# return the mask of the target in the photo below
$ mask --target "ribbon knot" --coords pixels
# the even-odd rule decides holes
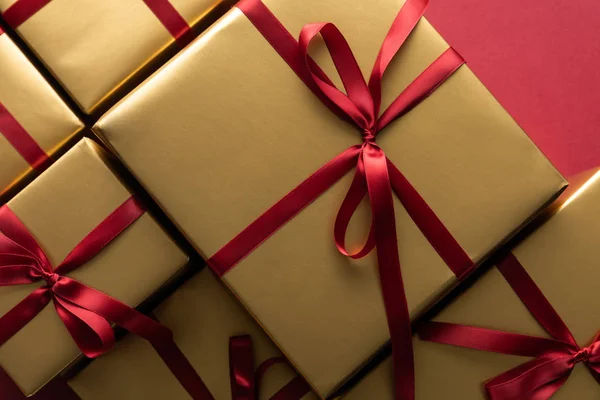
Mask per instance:
[[[47,282],[48,287],[53,287],[58,281],[61,277],[60,275],[54,272],[50,273],[43,271],[42,275],[43,279]]]
[[[367,129],[369,128],[365,129],[364,128],[362,135],[363,143],[375,143],[375,141],[376,133],[371,129]]]
[[[587,363],[589,363],[592,355],[592,350],[590,347],[586,347],[575,354],[574,359],[574,363],[582,362]]]

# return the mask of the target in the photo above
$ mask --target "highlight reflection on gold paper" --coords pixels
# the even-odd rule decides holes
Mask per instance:
[[[360,142],[360,132],[338,119],[312,94],[240,11],[235,8],[177,57],[101,119],[96,128],[204,255],[209,257],[277,201],[325,163],[350,146]],[[377,137],[380,146],[417,189],[472,258],[478,262],[543,207],[565,186],[564,180],[467,67],[463,67],[428,99]],[[326,396],[389,340],[374,254],[361,260],[349,260],[338,253],[332,238],[333,220],[352,179],[350,175],[342,179],[224,276],[225,282],[321,396]],[[332,20],[346,36],[365,75],[370,71],[382,41],[400,5],[396,0],[381,1],[374,5],[360,0],[303,1],[267,0],[263,1],[296,37],[304,23]],[[454,277],[396,200],[395,204],[401,261],[411,316],[415,317],[457,283]],[[384,80],[384,106],[396,95],[448,46],[424,19],[390,68]],[[349,242],[357,246],[368,233],[370,218],[366,203],[350,226]],[[322,44],[313,48],[315,58],[331,78],[336,76]]]
[[[597,263],[598,238],[600,234],[600,171],[577,191],[554,216],[515,249],[514,253],[570,329],[580,346],[587,346],[600,328],[600,317],[595,306],[600,288]],[[416,377],[417,400],[445,398],[451,393],[465,400],[486,399],[482,385],[490,379],[529,360],[529,358],[497,354],[422,341],[415,337]],[[535,336],[550,337],[539,325],[496,268],[488,272],[470,288],[433,319],[439,321],[457,323]],[[364,379],[342,400],[358,400],[367,399],[394,400],[391,360],[387,360]],[[588,369],[581,362],[574,369],[566,384],[553,396],[551,400],[596,400],[600,392],[600,388]]]
[[[58,265],[82,239],[131,195],[103,161],[100,148],[88,139],[84,139],[7,204],[10,208],[26,226],[44,250],[53,265]],[[130,305],[135,306],[147,298],[185,265],[187,258],[148,214],[144,214],[92,260],[67,275]],[[36,317],[0,348],[0,365],[28,396],[35,392],[78,357],[81,353],[50,303]],[[34,284],[4,287],[0,287],[0,316],[5,314],[28,295],[44,283],[39,282]]]

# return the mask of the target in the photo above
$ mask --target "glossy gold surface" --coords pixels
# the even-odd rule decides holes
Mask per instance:
[[[311,93],[241,12],[235,8],[175,59],[103,117],[96,127],[204,256],[209,257],[277,201],[326,162],[353,144],[360,143],[360,133],[331,113]],[[387,128],[377,139],[388,156],[405,174],[475,262],[481,259],[556,195],[566,183],[515,122],[465,66],[420,106]],[[334,218],[352,178],[347,175],[223,277],[228,285],[322,397],[326,395],[389,340],[374,255],[355,262],[338,254],[332,236]],[[296,37],[304,23],[329,20],[337,24],[349,42],[365,75],[370,71],[383,38],[399,7],[400,1],[386,0],[374,4],[358,0],[305,1],[267,0],[266,4]],[[396,200],[396,216],[401,260],[411,315],[416,316],[456,283],[456,279]],[[448,46],[424,19],[385,77],[385,105]],[[357,246],[367,234],[370,218],[366,203],[350,226],[349,242]],[[314,56],[331,77],[336,76],[322,44],[312,48]]]
[[[597,250],[597,239],[600,234],[600,173],[598,173],[551,219],[514,250],[515,254],[570,329],[581,347],[588,346],[600,328],[600,316],[596,306],[600,284],[598,279]],[[510,356],[425,342],[415,338],[417,400],[456,398],[467,400],[486,399],[483,389],[484,382],[530,359],[524,357]],[[548,337],[548,333],[540,327],[495,267],[488,272],[471,288],[443,310],[436,320],[470,325],[536,336]],[[365,399],[394,400],[391,361],[387,360],[361,382],[342,400],[361,400]],[[581,362],[574,369],[566,384],[551,398],[558,400],[596,400],[600,393],[600,388],[586,367]]]
[[[229,337],[249,334],[252,339],[256,367],[266,359],[281,355],[261,329],[243,310],[209,270],[205,269],[185,284],[159,306],[154,313],[158,320],[173,330],[176,342],[198,373],[216,399],[231,399],[229,368]],[[95,361],[68,383],[83,400],[102,400],[112,398],[125,398],[133,400],[160,399],[178,400],[190,398],[149,344],[140,338],[129,335],[119,342],[114,350],[100,359]],[[267,374],[260,388],[260,399],[268,399],[295,376],[289,367],[279,365]],[[310,394],[303,397],[304,400],[316,399]]]
[[[98,146],[88,139],[84,139],[7,204],[37,240],[54,266],[58,265],[83,238],[131,195],[111,171],[101,158]],[[149,296],[185,265],[187,258],[169,238],[149,215],[145,214],[89,262],[67,275],[130,305],[137,305]],[[27,395],[32,394],[79,356],[80,352],[50,303],[36,317],[0,348],[0,364]],[[0,316],[5,314],[34,290],[42,286],[43,281],[35,284],[4,287],[0,288]]]
[[[83,125],[6,34],[0,34],[0,101],[12,115],[47,153],[53,153],[60,145],[82,129]],[[0,133],[0,195],[25,174],[30,171],[30,166],[4,137]]]
[[[173,41],[172,36],[142,0],[125,1],[119,0],[54,0],[45,6],[17,29],[20,34],[54,74],[66,89],[85,111],[91,111],[117,88]],[[193,24],[217,3],[217,0],[169,0],[189,24]],[[11,0],[0,0],[0,12],[5,10],[15,1]]]

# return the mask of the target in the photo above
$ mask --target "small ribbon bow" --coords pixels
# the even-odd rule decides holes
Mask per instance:
[[[73,249],[60,265],[54,268],[39,244],[15,214],[5,205],[0,208],[0,286],[23,285],[44,281],[44,285],[35,290],[0,319],[0,346],[22,329],[52,300],[58,315],[83,354],[91,358],[105,354],[114,344],[115,339],[111,322],[116,324],[149,341],[182,385],[194,399],[212,399],[209,392],[188,361],[174,343],[172,333],[169,329],[134,309],[107,295],[64,275],[88,262],[141,216],[146,212],[134,197],[130,197],[91,232]]]
[[[529,399],[548,399],[565,383],[577,363],[585,363],[596,379],[600,384],[600,343],[597,336],[591,345],[581,350],[576,344],[568,344],[554,340],[556,349],[551,350],[535,359],[519,366],[500,375],[487,382],[485,388],[491,400],[509,400],[523,397],[525,393]]]
[[[145,212],[134,199],[130,198],[105,220],[68,255],[61,264],[53,268],[48,258],[35,239],[7,205],[0,209],[0,286],[28,284],[43,280],[46,284],[34,291],[4,316],[0,320],[0,345],[10,338],[39,313],[51,300],[54,304],[57,313],[82,353],[88,357],[94,358],[108,351],[114,344],[114,334],[109,320],[125,326],[132,325],[126,319],[133,316],[135,320],[142,318],[136,311],[116,300],[65,275],[89,261],[129,225]],[[154,328],[152,335],[155,340],[169,338],[170,332],[145,316],[146,323]],[[123,225],[114,221],[126,221]]]
[[[508,282],[539,323],[553,338],[546,338],[523,335],[469,326],[438,322],[428,322],[419,327],[419,336],[424,340],[498,353],[528,357],[534,357],[534,359],[501,374],[485,383],[485,388],[490,400],[547,400],[557,392],[567,380],[576,364],[584,362],[600,385],[600,332],[588,347],[580,348],[566,325],[529,275],[514,255],[510,253],[498,264],[498,268]]]

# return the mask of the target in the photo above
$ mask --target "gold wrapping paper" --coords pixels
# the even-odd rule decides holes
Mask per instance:
[[[234,8],[199,39],[101,119],[96,127],[206,258],[212,255],[273,204],[342,150],[361,141],[359,132],[339,119],[318,101],[241,12]],[[474,260],[479,261],[565,187],[565,181],[467,67],[463,67],[420,106],[389,127],[377,140],[390,159],[400,168]],[[224,276],[224,280],[321,396],[327,395],[389,340],[374,255],[355,261],[340,255],[332,242],[333,220],[353,177],[347,175]],[[295,36],[305,23],[330,20],[338,25],[353,49],[365,76],[370,70],[383,39],[400,6],[397,0],[378,1],[377,7],[360,0],[303,1],[269,0],[264,2]],[[456,279],[396,200],[395,204],[401,261],[411,315],[415,316],[457,283]],[[448,46],[424,19],[385,77],[385,105]],[[357,245],[366,236],[370,221],[367,203],[350,226],[349,241]],[[331,78],[336,76],[323,47],[315,46],[313,54]]]
[[[177,343],[216,399],[231,399],[228,347],[230,336],[249,334],[252,339],[256,366],[268,358],[281,355],[277,349],[260,328],[243,310],[209,270],[205,269],[187,282],[157,308],[154,313],[159,321],[172,329]],[[135,400],[167,399],[174,400],[190,398],[149,344],[138,337],[127,335],[117,345],[113,351],[92,363],[68,383],[84,400],[102,400],[112,398]],[[268,372],[260,388],[260,399],[268,399],[296,375],[289,367],[281,365]],[[308,393],[303,400],[315,399],[314,395]]]
[[[7,204],[31,232],[55,266],[94,228],[131,195],[103,161],[101,149],[89,139],[83,139],[63,157]],[[136,306],[158,289],[186,264],[187,258],[148,214],[144,214],[91,261],[68,275],[129,305]],[[50,303],[28,324],[0,348],[0,365],[20,387],[26,395],[30,395],[80,356],[80,352]],[[3,315],[44,282],[35,284],[4,287],[0,288],[0,315]]]
[[[598,277],[598,238],[600,234],[600,171],[572,195],[555,215],[516,248],[513,252],[565,322],[580,346],[587,346],[600,329],[600,316],[596,305],[600,284]],[[465,400],[486,399],[483,384],[490,379],[525,362],[529,358],[498,354],[423,341],[415,337],[416,377],[417,400],[424,400],[448,398]],[[493,268],[440,313],[435,320],[476,326],[529,335],[549,337],[548,333],[535,320],[497,269]],[[392,364],[389,358],[357,385],[343,400],[361,400],[366,399],[393,400]],[[581,363],[576,365],[566,384],[553,396],[551,400],[597,400],[600,395],[600,387],[585,366]]]
[[[6,34],[0,33],[0,102],[23,127],[45,152],[51,155],[62,145],[82,129],[83,125]],[[4,194],[32,169],[29,165],[0,132],[0,201]]]
[[[142,0],[125,1],[119,0],[53,0],[20,26],[17,31],[58,79],[64,87],[86,112],[91,112],[116,89],[133,76],[139,70],[175,41],[159,20]],[[190,25],[194,25],[219,4],[220,0],[168,0]],[[4,11],[18,0],[0,0],[0,12]]]

